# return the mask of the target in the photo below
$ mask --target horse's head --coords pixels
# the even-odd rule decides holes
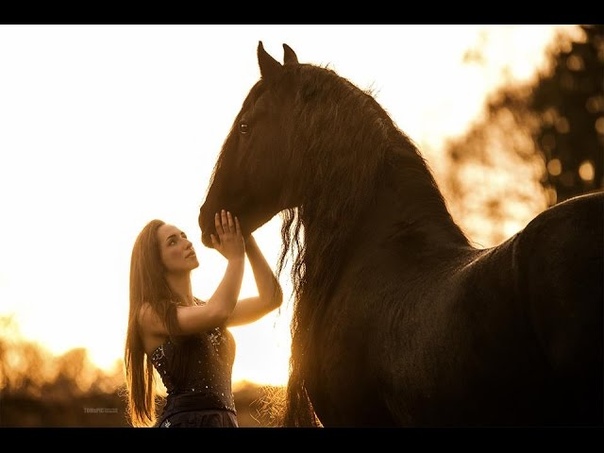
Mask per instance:
[[[214,214],[221,209],[227,209],[238,217],[244,234],[253,232],[282,210],[296,205],[291,190],[285,193],[283,182],[295,173],[285,166],[291,135],[295,90],[290,89],[299,66],[296,53],[284,43],[284,64],[280,63],[268,54],[260,41],[257,52],[261,78],[252,88],[245,99],[220,152],[205,201],[201,207],[198,220],[202,233],[202,241],[207,246],[211,246],[210,234],[215,233]]]
[[[377,170],[392,140],[403,141],[392,121],[371,95],[326,67],[299,63],[296,53],[284,43],[283,65],[269,55],[259,41],[257,53],[261,77],[248,93],[224,143],[216,163],[206,198],[200,209],[198,220],[204,245],[211,246],[210,234],[215,232],[214,213],[226,208],[239,218],[244,235],[254,231],[280,212],[287,211],[281,235],[287,248],[288,231],[297,237],[301,225],[318,227],[333,237],[336,227],[343,235],[342,218],[353,219],[370,202],[378,175]],[[395,146],[412,146],[405,140]]]

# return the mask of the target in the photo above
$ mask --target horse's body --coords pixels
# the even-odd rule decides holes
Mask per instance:
[[[266,53],[260,43],[257,51],[262,79],[251,89],[224,144],[199,220],[205,245],[214,229],[213,213],[223,207],[237,214],[245,233],[251,233],[280,212],[284,214],[282,265],[290,251],[294,257],[292,274],[295,292],[291,365],[284,424],[298,426],[316,423],[315,414],[323,426],[382,426],[603,425],[603,279],[604,195],[600,193],[571,199],[540,214],[520,232],[495,248],[479,249],[473,247],[451,217],[430,172],[414,145],[395,125],[373,98],[326,68],[298,63],[295,53],[286,45],[283,66]]]

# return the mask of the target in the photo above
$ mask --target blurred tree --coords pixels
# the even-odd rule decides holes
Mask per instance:
[[[123,399],[120,386],[125,385],[121,366],[117,366],[110,374],[93,366],[88,358],[87,351],[82,348],[75,348],[58,357],[54,356],[41,345],[26,339],[21,335],[16,322],[12,316],[0,316],[0,427],[17,426],[127,426]]]
[[[550,52],[553,63],[551,71],[540,76],[528,104],[528,109],[537,114],[540,121],[533,134],[533,139],[544,156],[546,164],[545,178],[542,182],[550,191],[549,205],[554,204],[580,194],[602,188],[604,183],[604,25],[581,25],[582,36],[578,39],[570,42],[562,41],[563,46],[559,49],[552,48]]]
[[[0,390],[8,392],[13,391],[23,394],[39,395],[41,387],[49,378],[51,371],[52,357],[50,353],[35,343],[24,341],[13,316],[0,316],[0,323],[3,332],[0,338]]]
[[[540,211],[572,196],[604,187],[603,173],[604,141],[604,25],[586,25],[574,27],[558,34],[546,52],[548,64],[529,82],[504,85],[489,97],[484,109],[484,116],[475,121],[465,135],[451,140],[446,145],[446,152],[452,164],[444,182],[452,213],[470,237],[483,246],[490,246],[500,242],[523,227]],[[473,49],[467,56],[480,63],[479,50]]]

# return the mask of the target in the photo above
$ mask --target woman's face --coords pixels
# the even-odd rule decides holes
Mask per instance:
[[[173,273],[189,272],[199,266],[198,260],[191,242],[187,238],[186,234],[176,227],[168,224],[164,224],[159,228],[157,232],[161,258],[168,272]]]

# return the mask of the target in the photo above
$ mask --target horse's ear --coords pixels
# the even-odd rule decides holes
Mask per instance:
[[[259,41],[257,52],[260,71],[262,78],[268,80],[274,79],[280,72],[282,70],[283,66],[276,60],[266,52],[263,46],[262,41]]]
[[[291,47],[284,43],[283,45],[284,53],[284,64],[298,64],[298,59],[296,54]]]

